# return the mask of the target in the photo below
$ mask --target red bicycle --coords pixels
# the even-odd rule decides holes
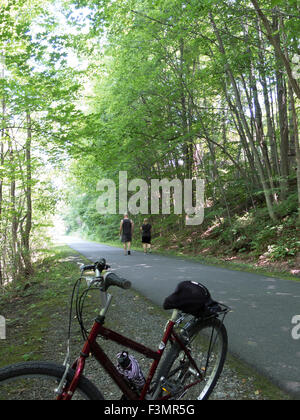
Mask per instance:
[[[174,309],[171,319],[167,323],[160,346],[156,351],[149,348],[105,327],[105,320],[113,297],[107,292],[110,287],[115,286],[125,289],[131,288],[131,283],[112,272],[107,271],[109,267],[103,259],[91,266],[82,266],[81,278],[75,284],[72,296],[72,302],[76,301],[76,313],[85,342],[77,360],[71,366],[69,345],[65,361],[62,366],[47,362],[29,362],[13,365],[0,370],[0,400],[24,399],[45,400],[49,399],[66,400],[76,399],[103,400],[102,392],[90,381],[83,374],[87,358],[92,356],[98,361],[121,390],[123,400],[175,400],[180,399],[203,400],[208,398],[216,385],[223,368],[227,352],[227,334],[223,321],[230,308],[218,303],[218,310],[202,317],[197,317],[182,313],[178,309]],[[97,342],[98,337],[110,340],[145,356],[153,361],[146,379],[137,365],[134,379],[128,373],[129,369],[136,360],[124,352],[119,355],[119,364],[115,366]],[[85,297],[91,289],[98,289],[101,293],[102,307],[89,333],[83,325],[83,310]],[[95,271],[95,277],[88,279],[88,286],[80,295],[79,291],[81,282],[84,278],[84,273],[91,270]],[[72,310],[71,304],[68,344],[70,342]]]

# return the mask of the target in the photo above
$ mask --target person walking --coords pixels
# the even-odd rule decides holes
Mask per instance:
[[[123,219],[120,224],[120,232],[121,240],[124,244],[124,251],[125,255],[131,255],[131,245],[134,228],[134,224],[132,220],[130,220],[128,214],[125,214]]]
[[[148,223],[148,219],[144,219],[144,222],[140,229],[142,233],[142,242],[145,255],[147,252],[151,253],[151,240],[152,226]]]

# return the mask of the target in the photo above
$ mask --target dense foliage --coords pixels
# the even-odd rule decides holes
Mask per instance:
[[[119,184],[119,171],[127,171],[128,181],[139,177],[149,184],[152,179],[183,179],[200,178],[205,180],[205,220],[200,227],[186,227],[184,215],[151,215],[156,234],[169,245],[175,237],[176,245],[198,252],[207,248],[259,255],[266,253],[272,258],[294,257],[300,251],[296,228],[299,221],[300,193],[299,108],[300,52],[299,48],[300,10],[297,0],[234,0],[226,1],[204,0],[48,0],[1,0],[0,16],[1,102],[0,143],[0,283],[30,275],[35,240],[49,220],[49,213],[55,213],[57,200],[64,198],[70,207],[65,217],[69,231],[78,231],[99,240],[117,239],[120,214],[100,215],[97,209],[99,179],[108,178]],[[144,216],[136,215],[135,220],[139,223]],[[58,178],[63,187],[58,191]]]
[[[51,161],[59,162],[61,156],[70,150],[74,137],[71,133],[80,115],[73,102],[79,85],[76,81],[76,76],[66,63],[66,47],[70,42],[69,38],[56,33],[57,25],[53,16],[47,8],[50,4],[38,0],[32,1],[1,0],[0,19],[0,56],[1,64],[0,87],[1,112],[0,127],[0,286],[13,279],[28,278],[32,273],[33,252],[41,238],[43,228],[49,227],[49,215],[55,212],[57,197],[56,187],[50,178],[54,171]]]
[[[69,195],[72,210],[68,215],[69,229],[79,229],[91,237],[99,239],[116,239],[119,216],[100,216],[95,209],[98,196],[97,183],[101,178],[111,178],[118,184],[119,170],[128,170],[128,179],[141,178],[149,183],[151,179],[180,179],[196,177],[205,179],[206,210],[204,223],[200,228],[188,229],[181,216],[152,216],[157,232],[166,237],[165,245],[170,245],[171,234],[176,233],[175,238],[184,237],[183,244],[197,251],[208,247],[216,249],[216,243],[226,245],[230,252],[253,252],[258,255],[267,252],[272,258],[296,256],[299,246],[296,227],[299,206],[300,166],[298,124],[299,114],[299,82],[297,62],[299,55],[299,5],[294,1],[251,1],[245,0],[223,1],[161,1],[77,1],[78,7],[90,7],[91,35],[96,39],[106,39],[90,58],[95,70],[91,73],[92,93],[86,100],[89,105],[88,128],[85,134],[87,151],[81,159],[74,161],[71,174],[73,188]]]

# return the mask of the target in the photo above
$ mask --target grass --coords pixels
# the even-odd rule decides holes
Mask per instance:
[[[0,341],[0,355],[1,353],[0,367],[17,362],[31,360],[39,360],[43,349],[44,341],[47,340],[47,334],[49,327],[59,308],[66,306],[66,296],[70,296],[71,290],[71,286],[79,274],[78,266],[74,264],[77,254],[73,252],[67,247],[53,247],[50,252],[48,251],[43,260],[35,268],[35,273],[30,282],[30,286],[24,289],[24,284],[21,283],[13,287],[11,286],[1,291],[0,300],[0,312],[6,319],[7,336],[5,341]]]

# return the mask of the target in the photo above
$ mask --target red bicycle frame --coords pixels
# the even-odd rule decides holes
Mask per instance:
[[[75,362],[72,367],[75,372],[73,379],[69,386],[64,390],[58,399],[65,400],[70,400],[76,390],[79,381],[84,369],[86,359],[92,354],[118,386],[126,397],[130,400],[141,400],[145,399],[146,395],[150,388],[151,383],[163,354],[168,341],[177,342],[186,355],[199,376],[199,379],[193,383],[188,385],[185,389],[195,385],[203,380],[203,374],[199,370],[190,353],[180,338],[173,330],[176,322],[171,319],[168,323],[162,341],[157,352],[146,347],[103,326],[105,317],[99,317],[95,322],[89,335],[88,339],[84,345],[80,356]],[[117,343],[137,352],[153,360],[143,389],[140,396],[131,389],[113,364],[96,341],[98,335],[104,338]],[[167,400],[171,395],[163,397]]]

